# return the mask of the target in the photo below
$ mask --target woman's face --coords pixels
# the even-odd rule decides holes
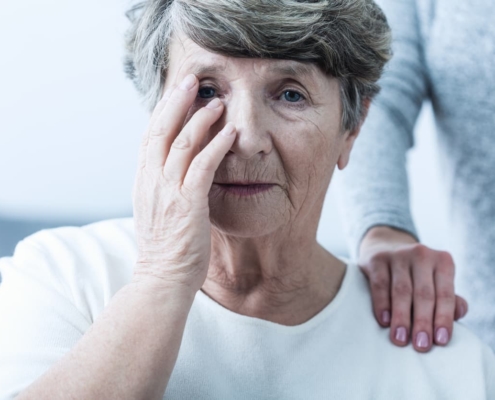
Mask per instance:
[[[344,167],[357,132],[342,133],[340,128],[341,110],[338,81],[325,75],[316,65],[286,60],[276,60],[226,57],[201,48],[190,39],[182,37],[173,39],[170,49],[170,62],[165,88],[178,84],[187,74],[194,73],[199,81],[198,96],[190,110],[187,119],[217,96],[226,105],[222,117],[211,127],[204,145],[230,120],[236,125],[237,135],[235,143],[217,170],[209,196],[211,222],[219,230],[235,236],[250,237],[265,235],[298,222],[298,226],[306,220],[318,220],[325,194],[335,166]]]

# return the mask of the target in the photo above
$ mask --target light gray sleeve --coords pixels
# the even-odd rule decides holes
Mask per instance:
[[[413,129],[427,91],[427,82],[415,0],[378,0],[377,2],[382,8],[392,29],[394,54],[379,82],[382,90],[373,101],[366,121],[352,151],[350,162],[337,181],[337,188],[346,234],[352,257],[356,258],[360,242],[367,231],[375,225],[384,225],[394,227],[408,232],[417,237],[409,206],[409,193],[406,166],[406,153],[413,145]]]

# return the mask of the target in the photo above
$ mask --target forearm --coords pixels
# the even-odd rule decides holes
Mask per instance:
[[[184,290],[175,290],[159,291],[145,284],[131,283],[120,290],[113,298],[105,310],[75,347],[58,363],[20,395],[17,399],[92,399],[162,399],[170,376],[176,361],[186,321],[194,296],[192,292]]]
[[[408,179],[406,165],[406,154],[410,144],[403,128],[397,128],[391,120],[386,118],[386,112],[379,108],[370,109],[370,115],[363,128],[362,136],[357,138],[349,164],[339,178],[339,191],[341,209],[343,213],[343,222],[353,259],[357,256],[360,244],[363,240],[366,233],[374,226],[389,226],[416,234],[409,207],[409,200]],[[396,129],[403,134],[392,134]]]
[[[343,172],[339,187],[344,224],[352,257],[356,257],[366,232],[373,226],[382,225],[393,227],[409,232],[413,236],[417,236],[410,212],[406,153],[414,144],[413,130],[424,99],[428,93],[427,69],[424,63],[422,38],[419,27],[415,1],[381,0],[380,5],[386,14],[394,34],[393,49],[394,55],[379,83],[382,89],[372,103],[366,120],[353,148],[349,164]]]

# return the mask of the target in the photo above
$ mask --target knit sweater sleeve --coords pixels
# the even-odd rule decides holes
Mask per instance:
[[[427,83],[420,30],[415,0],[377,0],[386,15],[393,34],[393,57],[387,66],[379,83],[382,89],[378,96],[373,100],[367,119],[362,128],[351,155],[350,162],[337,181],[337,185],[346,233],[352,257],[356,258],[361,240],[368,230],[374,226],[381,225],[394,227],[408,232],[417,237],[409,206],[409,193],[406,166],[406,153],[413,145],[413,129],[427,91]]]

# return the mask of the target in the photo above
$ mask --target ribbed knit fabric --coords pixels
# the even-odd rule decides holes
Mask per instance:
[[[377,0],[378,4],[384,9],[393,32],[393,56],[380,83],[382,90],[372,105],[368,117],[352,152],[349,166],[339,178],[338,183],[345,223],[350,245],[354,256],[364,234],[373,226],[384,225],[400,228],[417,236],[409,210],[409,197],[406,167],[406,152],[414,145],[413,128],[424,99],[431,99],[436,121],[439,149],[445,189],[450,199],[450,210],[454,258],[457,264],[456,277],[456,291],[468,300],[470,307],[465,322],[495,350],[495,66],[495,2],[491,0]]]
[[[495,399],[495,355],[462,324],[456,324],[454,337],[446,348],[435,347],[427,354],[419,354],[410,347],[397,348],[388,339],[389,331],[378,326],[372,314],[368,283],[355,265],[349,264],[341,287],[335,299],[318,314],[303,324],[291,327],[237,314],[221,306],[202,292],[198,292],[189,315],[178,359],[165,394],[165,399],[198,400],[284,400],[363,399],[466,400]],[[26,239],[19,244],[13,257],[0,259],[0,270],[4,278],[0,291],[0,400],[11,399],[34,381],[74,346],[104,309],[114,294],[130,280],[137,255],[132,219],[108,220],[80,228],[67,227],[42,231]]]

